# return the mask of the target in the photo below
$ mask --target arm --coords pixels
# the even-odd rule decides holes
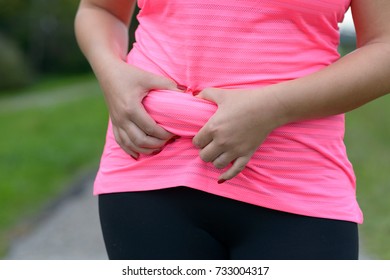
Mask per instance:
[[[278,92],[277,97],[284,107],[285,118],[288,122],[311,118],[317,118],[347,112],[361,106],[370,101],[387,94],[390,90],[390,20],[390,2],[385,0],[353,0],[351,6],[357,33],[357,50],[348,55],[321,71],[298,80],[279,85],[280,89],[275,88]],[[281,90],[289,90],[289,94],[282,95]]]
[[[178,90],[176,84],[171,80],[149,73],[130,65],[125,62],[128,50],[128,30],[136,0],[81,0],[75,20],[75,32],[80,47],[90,64],[103,90],[110,115],[116,140],[123,150],[135,158],[139,157],[139,153],[150,154],[161,149],[173,135],[157,125],[144,109],[142,105],[142,100],[151,89],[165,89]]]
[[[239,90],[229,91],[224,94],[222,89],[206,89],[198,96],[218,103],[218,111],[193,139],[194,144],[200,148],[200,157],[207,162],[212,162],[218,168],[225,168],[230,162],[234,162],[232,167],[219,177],[221,181],[230,179],[237,175],[246,165],[255,151],[269,133],[277,127],[287,123],[307,119],[318,118],[347,112],[390,92],[390,20],[390,2],[385,0],[352,0],[352,10],[357,32],[358,49],[335,63],[316,73],[294,80],[285,82],[260,89],[250,90]]]

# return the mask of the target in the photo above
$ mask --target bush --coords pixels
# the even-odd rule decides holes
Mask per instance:
[[[5,0],[0,0],[0,32],[17,43],[25,55],[31,66],[36,72],[44,74],[73,73],[90,71],[90,67],[81,53],[76,42],[73,29],[74,17],[80,0],[15,0],[11,1]]]
[[[90,72],[90,67],[86,60],[79,49],[75,39],[74,28],[74,19],[80,0],[0,0],[0,32],[17,43],[20,47],[28,60],[31,66],[36,72],[44,74],[62,74]],[[136,26],[136,19],[132,18],[135,25],[132,29],[131,35]]]
[[[17,45],[0,34],[0,59],[1,63],[0,72],[0,90],[3,89],[16,88],[25,86],[31,83],[33,79],[33,74],[22,52]]]

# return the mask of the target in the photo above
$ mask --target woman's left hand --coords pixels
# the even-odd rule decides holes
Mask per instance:
[[[193,139],[193,144],[200,149],[200,156],[203,161],[212,163],[216,168],[221,169],[226,168],[232,163],[231,167],[219,177],[219,184],[233,178],[243,170],[257,149],[271,131],[282,124],[279,111],[280,104],[271,94],[257,90],[229,90],[213,88],[207,88],[200,92],[197,97],[212,101],[218,105],[217,111],[201,129]]]

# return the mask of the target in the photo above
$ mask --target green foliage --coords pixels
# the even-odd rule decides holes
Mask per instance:
[[[4,34],[13,41],[20,47],[29,63],[37,73],[79,73],[89,71],[90,67],[78,47],[74,33],[74,19],[80,0],[0,0],[0,33]],[[137,23],[134,16],[130,39],[133,40],[133,34]]]
[[[75,15],[79,2],[78,0],[18,0],[8,1],[0,0],[1,11],[0,12],[0,32],[5,33],[8,37],[17,42],[22,48],[31,64],[34,68],[40,72],[52,73],[55,72],[77,72],[86,71],[89,67],[85,59],[81,53],[75,40],[73,24]]]
[[[346,128],[346,144],[349,156],[355,170],[357,179],[357,197],[365,217],[364,223],[360,226],[361,234],[363,241],[363,247],[369,255],[382,259],[390,259],[390,244],[388,237],[390,234],[390,205],[389,201],[390,193],[389,183],[390,157],[390,113],[388,109],[390,106],[390,95],[383,97],[347,114]]]
[[[61,80],[58,85],[46,85],[35,91],[0,98],[0,126],[3,132],[0,138],[0,207],[0,259],[9,241],[10,229],[22,219],[35,214],[51,199],[59,194],[74,176],[84,169],[96,168],[103,148],[105,131],[107,123],[107,114],[104,101],[96,81],[89,79],[76,82],[71,80],[66,87]]]
[[[26,1],[22,0],[14,0],[10,1],[6,0],[0,0],[0,8],[1,6],[0,13],[0,18],[6,18],[15,16],[21,9],[26,6]]]
[[[1,64],[0,71],[0,89],[15,88],[22,87],[27,85],[33,80],[32,73],[24,56],[24,55],[17,45],[12,43],[0,34],[0,60]]]

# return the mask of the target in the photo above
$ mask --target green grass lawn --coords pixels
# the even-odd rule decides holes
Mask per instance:
[[[0,99],[0,126],[1,130],[0,147],[0,252],[6,249],[9,231],[18,221],[35,213],[52,198],[59,194],[81,170],[97,168],[104,141],[105,132],[107,121],[107,112],[102,95],[94,79],[90,77],[81,79],[60,79],[56,82],[51,81],[31,89],[29,93],[23,93],[5,96]]]
[[[80,171],[96,168],[102,151],[107,120],[107,112],[102,95],[93,77],[82,77],[69,79],[51,79],[24,92],[3,94],[0,98],[0,126],[1,130],[0,149],[0,252],[5,250],[8,241],[7,235],[12,227],[22,219],[36,213],[51,199],[63,191]],[[365,215],[365,221],[361,228],[364,249],[370,254],[381,259],[390,259],[390,242],[387,237],[390,233],[390,96],[386,96],[347,115],[346,143],[350,159],[356,170],[358,186],[358,199]]]
[[[388,95],[347,114],[346,144],[350,159],[353,164],[357,178],[357,188],[358,200],[365,216],[365,220],[363,224],[360,228],[364,249],[370,254],[381,259],[390,259],[390,149],[390,96]]]

